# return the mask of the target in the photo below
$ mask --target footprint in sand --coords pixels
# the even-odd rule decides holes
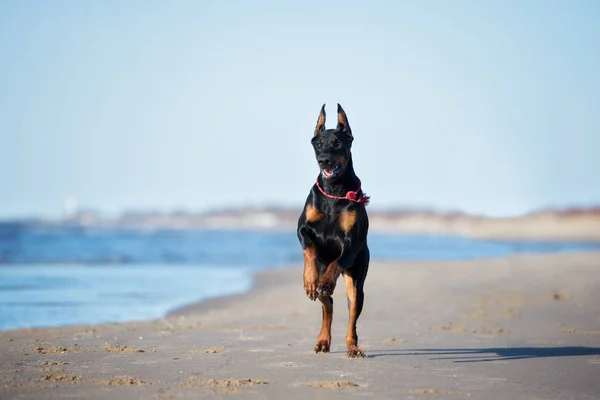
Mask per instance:
[[[336,389],[341,389],[358,388],[359,385],[347,380],[343,381],[321,381],[309,382],[307,385],[311,387],[319,388]]]
[[[384,343],[393,343],[402,344],[408,342],[404,339],[402,338],[388,338],[384,340]]]
[[[223,346],[205,346],[200,349],[196,349],[190,350],[189,354],[211,354],[220,353],[225,351],[225,347]]]
[[[416,395],[440,395],[455,396],[459,395],[458,393],[451,391],[447,391],[435,389],[429,388],[431,389],[413,389],[409,390],[409,394]]]
[[[112,386],[119,386],[142,385],[147,385],[148,383],[136,377],[124,376],[118,376],[112,378],[108,380],[104,380],[99,382],[101,385]]]
[[[267,349],[258,348],[254,349],[249,349],[246,351],[251,352],[273,352],[276,350],[272,349]]]
[[[294,362],[279,362],[281,363],[276,363],[272,365],[276,367],[293,368],[304,367],[308,365],[304,365],[298,364]]]
[[[138,348],[134,348],[126,346],[116,345],[107,343],[102,349],[106,352],[129,353],[141,353],[146,352],[143,350]]]

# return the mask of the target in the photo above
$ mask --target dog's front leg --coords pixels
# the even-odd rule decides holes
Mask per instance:
[[[305,292],[309,299],[315,301],[317,298],[317,286],[319,275],[318,271],[316,251],[313,243],[308,234],[306,226],[303,225],[299,228],[297,233],[303,248],[304,266],[303,282]]]
[[[304,285],[304,289],[309,299],[313,301],[317,299],[318,268],[317,265],[316,254],[313,247],[309,247],[303,251],[304,259],[304,273],[303,277]]]
[[[341,273],[352,265],[357,255],[356,246],[353,246],[351,240],[346,240],[343,245],[341,255],[336,260],[329,264],[323,273],[316,288],[317,293],[322,296],[332,296],[335,289],[337,280]]]

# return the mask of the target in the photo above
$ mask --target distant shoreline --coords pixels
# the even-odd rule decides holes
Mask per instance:
[[[426,210],[369,210],[371,232],[398,234],[423,235],[449,235],[483,239],[600,242],[600,206],[591,208],[553,209],[542,210],[515,217],[496,218],[469,214],[461,212],[445,212]],[[295,207],[246,207],[217,210],[199,213],[181,211],[169,213],[155,212],[129,212],[115,218],[108,218],[93,210],[82,210],[70,216],[57,219],[32,218],[0,222],[0,226],[10,224],[45,227],[62,226],[90,228],[159,230],[163,229],[174,230],[206,229],[227,230],[294,230],[300,210]]]

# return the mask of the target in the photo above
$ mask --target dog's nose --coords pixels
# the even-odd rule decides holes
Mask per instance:
[[[331,160],[329,156],[322,155],[320,156],[319,156],[317,160],[319,165],[323,167],[329,166],[331,162]]]

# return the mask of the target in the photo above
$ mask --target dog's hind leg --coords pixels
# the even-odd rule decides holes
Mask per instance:
[[[322,324],[320,332],[318,336],[316,345],[314,349],[316,353],[322,352],[327,353],[330,351],[331,337],[331,328],[333,312],[333,298],[330,296],[323,296],[319,295],[318,298],[322,304]]]
[[[349,271],[344,271],[344,277],[347,294],[349,315],[349,324],[346,337],[347,353],[348,357],[353,358],[364,357],[364,353],[358,346],[358,337],[356,327],[357,321],[362,311],[364,300],[363,281],[354,278]]]

